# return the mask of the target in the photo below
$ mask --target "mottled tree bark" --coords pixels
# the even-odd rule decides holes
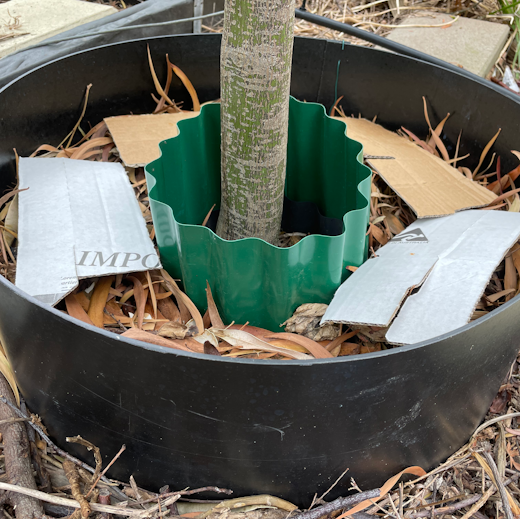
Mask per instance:
[[[216,233],[226,239],[237,239],[254,236],[275,244],[280,228],[284,194],[290,78],[293,42],[294,10],[294,0],[226,0],[221,57],[221,77],[222,191],[220,215]]]
[[[7,423],[0,426],[3,439],[3,452],[5,456],[5,468],[9,483],[35,490],[37,489],[33,474],[33,469],[31,463],[30,448],[26,430],[26,425],[22,422]],[[41,503],[37,499],[17,493],[12,493],[9,500],[15,508],[16,519],[40,519],[43,515],[43,509]],[[15,405],[15,399],[11,389],[4,376],[0,374],[0,394]],[[5,404],[0,403],[0,421],[19,418],[14,411]]]

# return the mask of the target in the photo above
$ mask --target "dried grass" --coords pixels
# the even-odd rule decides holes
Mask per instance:
[[[151,271],[81,281],[77,290],[66,298],[59,308],[76,318],[112,332],[171,348],[225,356],[264,359],[333,357],[378,351],[392,347],[385,342],[383,329],[365,327],[353,330],[336,325],[326,331],[318,325],[325,305],[303,305],[286,324],[286,334],[273,335],[272,331],[255,328],[243,323],[226,328],[208,290],[208,311],[203,318],[186,294],[181,291],[165,271]],[[62,157],[79,160],[122,162],[117,149],[104,121],[84,133],[81,127],[91,85],[87,85],[82,113],[77,123],[59,146],[41,145],[31,156]],[[388,185],[373,171],[370,211],[369,247],[372,254],[416,219],[414,213]],[[499,136],[498,132],[485,147],[474,171],[459,165],[460,173],[494,191],[497,197],[489,209],[520,211],[520,198],[513,183],[520,173],[520,166],[507,174],[500,174],[500,160],[489,159],[490,149]],[[475,310],[473,318],[477,319],[503,304],[519,293],[520,261],[520,243],[514,246],[496,271]],[[158,105],[153,113],[180,112],[181,108],[168,95],[173,72],[180,77],[191,96],[194,107],[199,105],[197,94],[189,79],[165,56],[168,73],[164,89],[159,82],[149,53],[149,64],[158,97],[152,96]],[[6,223],[11,202],[7,194],[0,207],[0,274],[13,281],[16,267],[15,233]],[[458,145],[451,158],[441,138],[444,125],[449,123],[448,116],[433,129],[424,99],[424,114],[429,133],[422,139],[403,128],[402,136],[456,166],[462,158],[458,156]],[[151,239],[155,237],[145,177],[143,168],[126,168]],[[292,246],[304,237],[303,233],[281,233],[280,246]],[[83,136],[73,144],[78,132]],[[335,107],[337,112],[344,116],[341,108]],[[494,174],[487,172],[495,166]]]
[[[448,516],[465,519],[511,518],[520,514],[520,490],[518,486],[520,463],[519,425],[520,413],[520,359],[516,359],[493,402],[483,425],[478,428],[468,442],[444,463],[428,473],[392,489],[375,505],[369,505],[363,512],[385,518],[410,519]],[[194,323],[206,328],[212,323],[221,333],[215,335],[225,336],[223,325],[208,290],[208,314],[202,318],[176,288],[175,282],[163,272],[153,271],[124,277],[118,275],[111,281],[103,308],[103,327],[118,333],[134,328],[155,337],[161,337],[160,328],[170,323],[170,334],[184,335],[185,347],[193,347]],[[372,187],[370,240],[372,252],[415,219],[413,213],[378,176],[374,175]],[[128,515],[146,513],[152,517],[165,513],[145,509],[158,501],[166,504],[182,498],[181,493],[156,493],[139,488],[134,481],[111,483],[105,479],[94,483],[93,504],[99,493],[111,493],[113,513],[128,511]],[[60,156],[95,161],[119,161],[118,153],[103,122],[88,131],[74,146],[41,146],[35,153],[47,156]],[[513,248],[494,276],[478,311],[482,313],[503,303],[517,291],[520,268],[520,245]],[[50,476],[49,500],[60,498],[71,499],[71,483],[66,477],[61,453],[42,435],[37,437],[36,444],[41,462],[38,474]],[[485,171],[471,171],[461,167],[461,173],[489,187],[498,195],[496,207],[500,210],[520,210],[519,194],[513,194],[513,182],[518,175],[517,169],[502,176],[496,162],[494,177]],[[154,235],[143,171],[129,169],[128,175],[148,225],[150,236]],[[325,349],[343,353],[378,346],[352,342],[359,335],[356,331],[343,333],[325,345]],[[219,502],[207,502],[184,513],[181,500],[177,511],[185,517],[215,518],[230,514],[225,503],[211,513],[205,510]],[[93,297],[84,289],[100,280],[84,280],[72,300],[79,315],[89,316]],[[205,353],[277,358],[272,352],[257,353],[217,342],[211,351],[199,343]],[[15,269],[14,250],[2,240],[2,274],[8,276]],[[444,154],[430,132],[419,144],[431,148],[433,153]],[[85,495],[94,478],[84,473],[78,491]],[[286,515],[289,504],[271,497],[270,504]],[[241,518],[259,519],[258,512],[239,511]],[[0,221],[5,223],[8,205],[0,208]],[[265,496],[252,496],[247,503],[265,502]],[[5,474],[4,460],[0,458],[0,480]],[[167,89],[158,103],[165,107],[167,94]],[[309,317],[316,319],[320,311],[314,308]],[[324,501],[317,499],[313,506],[318,506]],[[295,343],[293,352],[302,347]],[[484,157],[481,163],[489,162],[489,157]],[[76,128],[81,132],[81,119]],[[339,512],[327,516],[334,519]],[[235,331],[238,325],[226,328]],[[64,142],[75,137],[68,135]],[[306,324],[299,321],[294,327]],[[31,420],[39,424],[37,416]],[[353,490],[359,489],[353,481]]]
[[[294,505],[275,496],[258,495],[239,499],[211,500],[190,499],[191,495],[204,491],[231,493],[231,490],[208,487],[201,489],[174,491],[164,488],[158,493],[139,487],[132,477],[129,482],[107,480],[103,475],[107,467],[117,462],[123,448],[102,471],[102,456],[97,447],[80,437],[66,439],[85,446],[95,454],[96,468],[90,467],[83,463],[77,469],[72,465],[79,462],[67,453],[56,448],[46,435],[38,418],[33,416],[27,421],[36,431],[35,446],[38,450],[36,473],[40,487],[45,487],[48,493],[39,493],[37,497],[49,503],[73,506],[72,498],[83,503],[82,508],[92,509],[91,515],[100,511],[127,516],[150,517],[163,517],[157,504],[165,511],[167,506],[176,501],[175,512],[169,516],[190,519],[281,519],[289,515],[298,519],[322,518],[341,519],[350,515],[355,519],[366,519],[370,516],[395,519],[412,519],[442,517],[488,519],[513,519],[520,514],[520,490],[517,485],[520,475],[520,428],[520,361],[516,358],[507,377],[494,400],[484,421],[476,430],[467,443],[443,463],[426,474],[420,467],[411,467],[389,479],[382,487],[379,498],[366,499],[359,505],[334,508],[324,500],[327,492],[320,498],[314,499],[309,512],[299,513]],[[399,480],[403,473],[415,474],[416,478],[405,483]],[[97,498],[99,494],[111,496],[105,509],[96,504],[108,502]],[[367,491],[351,480],[351,490],[356,492]],[[0,481],[5,473],[3,456],[0,460]],[[347,471],[340,475],[331,474],[331,479],[337,478],[335,485],[346,475]],[[67,514],[67,509],[61,508],[61,515]],[[259,514],[258,508],[268,507]],[[27,415],[17,411],[22,418]]]
[[[502,50],[489,76],[504,86],[502,82],[506,65],[511,67],[516,80],[520,80],[520,71],[518,45],[520,23],[518,13],[518,6],[515,0],[390,0],[303,0],[306,11],[365,30],[370,33],[385,37],[396,26],[418,26],[413,23],[413,15],[426,16],[430,13],[444,13],[454,16],[452,23],[460,16],[510,25],[511,29],[510,38]],[[343,41],[356,45],[372,47],[373,44],[359,38],[310,23],[296,18],[295,25],[295,35]],[[223,19],[206,21],[202,28],[207,32],[221,32],[223,27]],[[435,27],[435,22],[430,25],[421,25],[425,27]],[[406,17],[411,17],[405,24]],[[298,8],[303,4],[297,2]]]
[[[0,20],[0,42],[9,39],[15,38],[29,33],[22,32],[22,25],[19,17],[13,16],[8,12],[8,20]]]

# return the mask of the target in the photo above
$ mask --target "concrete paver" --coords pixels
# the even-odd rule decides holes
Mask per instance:
[[[117,12],[115,8],[109,6],[77,0],[12,0],[5,3],[0,4],[0,58],[80,25],[87,23]],[[16,22],[18,29],[14,33],[28,33],[12,38],[2,39],[2,35],[14,34],[7,28]]]
[[[388,39],[402,44],[444,60],[484,77],[490,72],[508,38],[509,32],[509,27],[502,24],[461,17],[453,23],[439,27],[400,27],[392,30],[387,37]],[[445,24],[453,20],[450,15],[439,13],[422,13],[405,18],[401,25],[434,25]]]

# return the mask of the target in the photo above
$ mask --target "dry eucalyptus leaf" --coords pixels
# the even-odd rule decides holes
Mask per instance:
[[[170,321],[161,326],[158,332],[158,335],[164,337],[175,339],[185,339],[187,331],[187,327],[183,324],[177,321]]]
[[[221,356],[221,354],[218,349],[214,346],[208,341],[205,341],[203,347],[204,345],[204,353],[209,355],[220,356]]]
[[[205,330],[204,333],[194,337],[193,339],[203,345],[207,342],[209,342],[213,347],[218,348],[219,344],[217,337],[213,334],[211,330]]]
[[[312,356],[296,351],[274,346],[242,330],[230,329],[214,329],[213,327],[212,332],[215,336],[237,348],[244,349],[258,350],[281,354],[288,357],[300,360],[312,359]]]
[[[400,220],[393,214],[391,210],[387,208],[382,208],[382,212],[385,217],[385,220],[388,225],[388,227],[392,234],[396,235],[404,231],[405,228]]]
[[[519,198],[518,194],[515,194],[513,200],[513,201],[510,206],[509,209],[510,212],[520,212],[520,196]]]
[[[333,340],[340,335],[340,324],[329,323],[320,327],[320,321],[329,305],[314,303],[308,303],[300,306],[296,309],[292,317],[283,323],[286,332],[298,334],[315,341]]]
[[[194,319],[190,319],[186,324],[186,336],[189,337],[194,337],[198,335],[199,333],[198,328],[196,324]]]

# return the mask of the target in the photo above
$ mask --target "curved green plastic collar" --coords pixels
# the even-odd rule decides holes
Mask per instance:
[[[359,266],[366,258],[371,172],[362,162],[362,144],[347,137],[345,123],[327,116],[321,104],[300,102],[291,97],[290,102],[286,186],[286,197],[295,202],[313,202],[324,217],[342,219],[344,232],[335,236],[311,234],[289,248],[279,248],[255,237],[232,241],[223,240],[210,229],[200,225],[213,204],[220,206],[220,103],[203,105],[200,115],[180,122],[178,136],[159,143],[162,156],[145,167],[152,215],[162,263],[173,277],[181,278],[187,293],[201,311],[206,309],[206,279],[210,285],[217,305],[225,322],[246,323],[274,330],[289,317],[298,305],[310,302],[329,303],[335,291],[348,275],[347,265]]]

